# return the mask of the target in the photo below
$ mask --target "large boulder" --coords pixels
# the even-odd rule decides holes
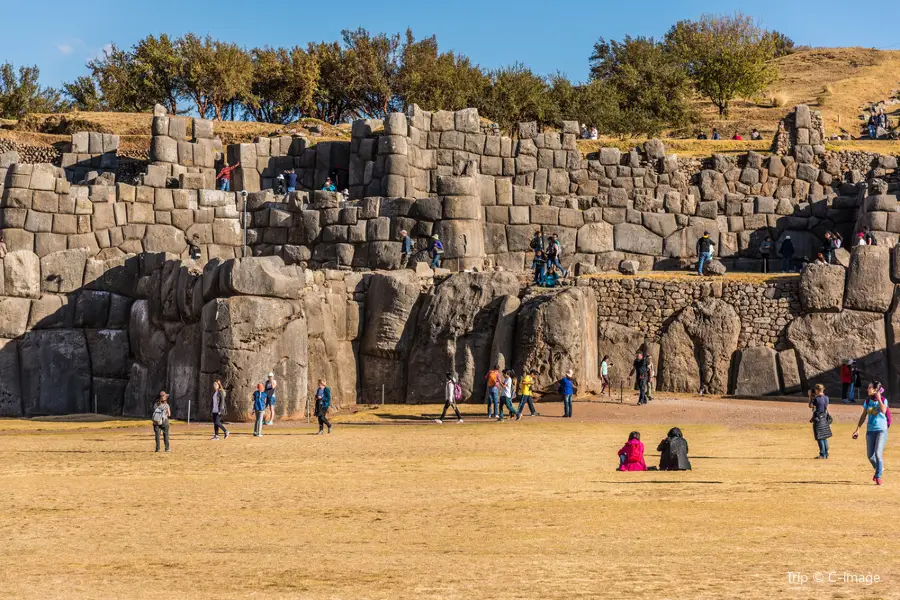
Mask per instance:
[[[640,225],[629,223],[622,223],[615,225],[614,229],[615,237],[615,250],[653,256],[661,256],[663,248],[663,238]]]
[[[587,223],[579,228],[577,234],[577,251],[580,253],[586,253],[593,254],[613,251],[614,247],[613,238],[613,227],[607,223],[603,222]]]
[[[22,298],[0,297],[0,338],[16,338],[24,334],[28,325],[30,308],[32,301],[28,299]]]
[[[252,257],[236,259],[227,262],[220,267],[220,286],[238,295],[257,296],[290,299],[297,299],[301,297],[305,283],[305,279],[299,276],[294,266],[285,266],[283,260],[277,256],[267,257]]]
[[[128,332],[124,330],[90,329],[85,331],[90,357],[92,375],[111,378],[125,378],[130,370]]]
[[[384,385],[384,398],[386,402],[406,402],[406,362],[413,339],[418,315],[421,286],[419,278],[409,270],[387,273],[377,273],[370,277],[365,306],[365,326],[360,343],[359,355],[362,397],[361,402],[381,402],[381,386]]]
[[[867,377],[884,378],[887,374],[886,332],[884,315],[879,313],[845,310],[839,313],[816,313],[795,318],[787,329],[787,339],[796,351],[800,369],[805,379],[805,388],[821,382],[829,390],[840,389],[840,366],[848,359],[855,359],[860,369]]]
[[[521,305],[520,299],[514,295],[504,297],[500,307],[491,347],[490,365],[498,365],[501,369],[512,368],[514,359],[515,338],[517,314]]]
[[[781,383],[783,392],[788,394],[799,393],[802,389],[802,381],[797,360],[796,353],[793,349],[787,349],[778,352],[777,358]]]
[[[84,333],[80,330],[44,330],[26,332],[19,344],[23,411],[26,416],[41,415],[57,415],[89,412],[93,410],[91,399],[91,363]]]
[[[195,323],[184,327],[176,334],[173,346],[167,355],[166,382],[166,390],[169,394],[169,401],[173,415],[180,419],[187,419],[189,409],[192,419],[211,419],[211,385],[202,391],[209,393],[201,395],[198,388],[201,382],[200,359],[202,340],[202,330],[199,324]]]
[[[651,348],[651,340],[642,332],[637,329],[620,324],[613,321],[604,321],[599,324],[598,331],[598,366],[604,356],[609,356],[611,383],[615,389],[624,384],[625,390],[633,387],[628,375],[637,351],[646,352]]]
[[[39,298],[41,293],[41,265],[40,260],[36,254],[27,250],[16,250],[7,253],[3,261],[4,295],[8,296],[30,298]]]
[[[439,284],[431,295],[426,297],[419,314],[408,364],[408,372],[417,374],[408,380],[407,403],[442,402],[444,374],[448,371],[457,372],[465,397],[480,401],[484,398],[485,388],[484,377],[488,370],[495,329],[505,297],[518,294],[520,287],[517,276],[508,272],[492,273],[457,273]]]
[[[717,298],[709,298],[696,301],[678,314],[663,334],[660,343],[659,389],[678,392],[697,392],[702,386],[709,393],[727,393],[732,357],[736,349],[741,326],[739,317],[731,305]]]
[[[537,372],[536,390],[555,392],[554,384],[564,377],[568,370],[573,370],[579,394],[599,392],[597,330],[597,299],[591,287],[575,287],[547,296],[537,296],[524,302],[518,314],[516,330],[516,353],[515,369],[516,373]]]
[[[0,379],[0,417],[20,417],[23,413],[22,396],[19,366],[18,348],[19,342],[15,340],[0,339],[0,371],[3,375]]]
[[[41,271],[41,288],[43,292],[62,293],[72,292],[83,286],[85,269],[89,254],[86,249],[74,249],[55,252],[46,255],[40,259]]]
[[[740,351],[738,360],[734,391],[734,395],[755,397],[779,393],[780,389],[776,359],[777,353],[774,349],[767,347],[752,347]]]
[[[862,310],[883,313],[889,309],[893,295],[893,285],[890,278],[890,249],[884,246],[857,246],[852,249],[844,299],[844,309]]]
[[[803,309],[808,312],[836,312],[841,310],[844,296],[845,271],[844,267],[837,265],[811,263],[806,266],[802,272],[800,286],[800,298]]]
[[[248,420],[251,416],[250,398],[258,383],[264,382],[267,372],[274,372],[279,383],[276,413],[283,417],[298,417],[303,415],[307,398],[308,359],[307,352],[307,322],[300,303],[280,299],[245,296],[215,299],[204,306],[201,322],[202,338],[200,369],[206,377],[201,388],[203,395],[211,386],[211,379],[220,379],[232,400],[229,404],[229,415],[232,420]]]

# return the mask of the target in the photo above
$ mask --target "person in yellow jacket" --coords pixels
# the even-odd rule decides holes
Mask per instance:
[[[525,405],[527,404],[529,408],[531,416],[540,416],[535,410],[532,398],[533,388],[535,384],[537,374],[534,372],[525,372],[519,383],[520,402],[517,413],[521,415]]]

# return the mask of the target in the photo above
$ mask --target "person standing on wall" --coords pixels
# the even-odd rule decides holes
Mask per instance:
[[[291,193],[296,191],[297,179],[297,175],[294,169],[289,169],[284,173],[284,178],[286,189],[286,193]]]
[[[648,372],[647,362],[642,352],[638,351],[632,367],[629,373],[629,377],[636,375],[638,388],[639,392],[638,405],[643,405],[647,403],[647,397],[646,393]]]
[[[521,415],[515,408],[512,403],[513,385],[512,374],[512,370],[503,370],[502,375],[500,393],[501,399],[499,403],[499,422],[504,420],[503,410],[504,406],[508,409],[510,416],[514,415],[517,421],[519,420]]]
[[[169,421],[171,417],[171,408],[168,402],[169,395],[164,391],[160,391],[158,397],[153,406],[152,419],[156,447],[155,452],[160,452],[160,433],[163,436],[165,452],[170,452],[170,438]]]
[[[550,236],[548,243],[547,256],[548,264],[552,265],[559,269],[564,279],[567,275],[567,272],[560,263],[561,253],[561,245],[557,236],[555,234]]]
[[[437,233],[431,236],[431,241],[429,249],[429,252],[432,258],[431,267],[433,269],[441,268],[441,262],[444,251],[444,247]]]
[[[266,406],[266,396],[264,384],[259,383],[256,390],[253,394],[252,402],[255,420],[253,436],[258,437],[262,437],[262,427],[265,420]]]
[[[698,239],[696,246],[696,252],[698,256],[698,263],[697,272],[698,276],[703,276],[705,266],[713,257],[713,252],[715,244],[711,240],[709,232],[705,231],[700,239]]]
[[[412,254],[413,248],[412,241],[405,229],[400,231],[401,243],[401,250],[400,269],[405,269],[408,265],[409,259]]]
[[[822,384],[816,384],[813,389],[809,391],[810,398],[809,407],[814,410],[810,422],[813,426],[813,433],[819,447],[819,455],[815,458],[820,459],[827,459],[829,456],[829,444],[828,440],[832,435],[831,426],[832,418],[828,411],[829,399]]]
[[[533,402],[533,387],[535,383],[537,374],[533,372],[529,373],[526,371],[521,379],[519,383],[521,396],[517,414],[521,415],[526,403],[530,411],[530,416],[539,416],[535,409]]]
[[[786,235],[781,245],[780,252],[782,259],[782,266],[781,271],[782,273],[794,271],[794,261],[795,249],[790,235]]]
[[[771,236],[767,235],[761,243],[759,252],[762,260],[762,273],[768,273],[768,262],[771,257],[773,246],[773,242]]]
[[[564,405],[564,418],[572,418],[572,402],[576,387],[572,378],[573,376],[573,372],[570,368],[564,377],[560,380],[558,387],[558,393],[562,394]]]
[[[266,401],[266,410],[268,418],[265,424],[271,426],[273,423],[275,415],[277,384],[274,373],[269,372],[265,383]]]
[[[447,372],[444,386],[445,396],[445,402],[441,416],[435,420],[438,424],[442,424],[448,409],[452,408],[457,418],[457,423],[464,423],[457,406],[457,402],[462,399],[462,392],[455,376],[451,373]]]
[[[223,431],[225,439],[229,437],[229,432],[224,426],[221,419],[226,413],[226,393],[220,380],[216,380],[213,385],[214,391],[212,398],[212,413],[214,428],[214,436],[210,439],[215,440],[219,440],[219,428]]]
[[[331,389],[327,387],[325,379],[320,379],[318,383],[318,388],[316,392],[315,414],[318,420],[319,428],[317,435],[323,435],[323,427],[327,426],[327,431],[330,435],[333,426],[327,418],[327,413],[331,404]]]
[[[863,422],[867,422],[866,440],[867,456],[875,471],[873,479],[877,485],[882,485],[884,465],[883,455],[888,436],[888,432],[891,422],[887,399],[883,397],[883,388],[880,382],[874,381],[868,385],[867,392],[868,398],[863,405],[863,410],[856,429],[852,435],[852,439],[858,439],[860,428]]]
[[[488,418],[496,418],[499,414],[499,398],[501,374],[499,369],[499,365],[494,365],[493,369],[490,370],[485,377],[487,384],[487,388]]]
[[[233,171],[239,167],[240,163],[239,162],[232,166],[225,165],[220,171],[217,176],[217,178],[220,182],[220,190],[227,192],[229,192],[231,187],[230,183]]]

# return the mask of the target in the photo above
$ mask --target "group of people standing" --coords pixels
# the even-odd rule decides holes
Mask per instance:
[[[536,230],[530,244],[530,248],[534,255],[532,263],[534,285],[542,287],[556,287],[559,283],[559,279],[567,277],[567,272],[561,264],[562,248],[558,235],[552,234],[545,239],[541,230]]]
[[[880,381],[871,381],[866,388],[867,398],[863,404],[863,409],[856,428],[852,436],[854,440],[858,439],[861,426],[866,423],[866,455],[874,470],[873,481],[878,485],[883,485],[884,459],[884,452],[892,420],[887,398],[884,395],[884,389]],[[829,399],[822,384],[817,384],[809,392],[809,406],[812,411],[810,421],[820,453],[814,458],[826,460],[830,457],[829,440],[833,436],[831,426],[833,419],[828,410]]]

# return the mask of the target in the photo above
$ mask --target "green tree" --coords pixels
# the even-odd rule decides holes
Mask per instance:
[[[775,42],[770,33],[759,27],[753,19],[740,13],[729,16],[704,15],[697,21],[681,21],[675,24],[666,35],[666,43],[671,52],[680,60],[691,77],[698,92],[711,101],[718,108],[720,116],[728,116],[730,102],[737,97],[750,97],[763,91],[777,76],[777,69],[771,60],[775,54]]]
[[[336,124],[348,117],[354,117],[361,114],[363,102],[362,88],[364,84],[357,66],[355,54],[342,47],[338,42],[322,43],[310,44],[308,52],[316,57],[319,67],[319,76],[314,97],[315,109],[314,113],[316,117],[329,123]]]
[[[139,81],[138,68],[131,52],[118,48],[114,43],[103,50],[102,55],[88,62],[87,66],[91,72],[91,77],[95,81],[106,110],[129,112],[141,112],[151,109],[155,103],[156,99],[146,97],[142,92]]]
[[[38,113],[57,112],[62,108],[61,93],[53,88],[44,87],[39,84],[39,78],[40,72],[37,66],[21,66],[17,71],[11,63],[7,62],[0,65],[0,118],[20,119],[29,113]]]
[[[204,118],[212,111],[216,120],[222,120],[224,108],[233,102],[249,96],[253,72],[253,65],[249,54],[235,44],[214,40],[208,35],[204,40],[189,32],[178,43],[179,51],[183,59],[183,66],[180,85],[182,93],[192,98],[196,105],[198,113]]]
[[[134,68],[132,76],[136,78],[135,85],[140,95],[150,101],[164,105],[171,114],[178,114],[178,101],[180,96],[182,68],[182,58],[177,45],[165,34],[161,34],[158,39],[151,34],[138,42],[135,46],[132,53]]]
[[[768,32],[771,37],[775,47],[774,57],[776,58],[792,54],[795,50],[795,43],[789,36],[777,31]]]
[[[311,113],[314,108],[314,97],[318,80],[319,70],[317,57],[299,48],[287,49],[256,48],[250,52],[253,65],[253,75],[249,95],[244,102],[245,111],[255,120],[265,122],[286,124]]]
[[[674,55],[666,51],[664,45],[651,38],[626,36],[623,41],[599,39],[590,58],[592,80],[605,84],[607,90],[613,90],[623,121],[615,133],[642,134],[652,136],[659,135],[664,129],[680,129],[690,124],[694,117],[691,99],[691,83],[687,73]],[[629,130],[623,133],[622,126]]]
[[[349,65],[357,70],[356,89],[361,110],[367,115],[379,118],[383,118],[395,108],[394,85],[399,65],[400,35],[373,34],[362,28],[341,31],[346,54],[350,57]]]
[[[500,127],[510,132],[519,121],[537,121],[541,124],[546,124],[554,121],[558,114],[558,109],[554,104],[549,92],[550,88],[546,80],[520,63],[516,63],[511,66],[503,67],[490,73],[491,82],[483,97],[477,104],[481,114],[497,122]]]
[[[395,84],[395,93],[403,109],[415,103],[426,110],[459,110],[475,104],[483,95],[490,82],[489,78],[477,65],[473,65],[468,57],[450,52],[440,53],[436,37],[432,36],[416,41],[411,30],[407,30],[405,42],[402,49],[401,65],[398,72]]]
[[[63,89],[64,94],[70,98],[72,108],[83,111],[100,111],[105,109],[100,91],[92,78],[88,76],[80,76],[73,82],[64,84]]]

